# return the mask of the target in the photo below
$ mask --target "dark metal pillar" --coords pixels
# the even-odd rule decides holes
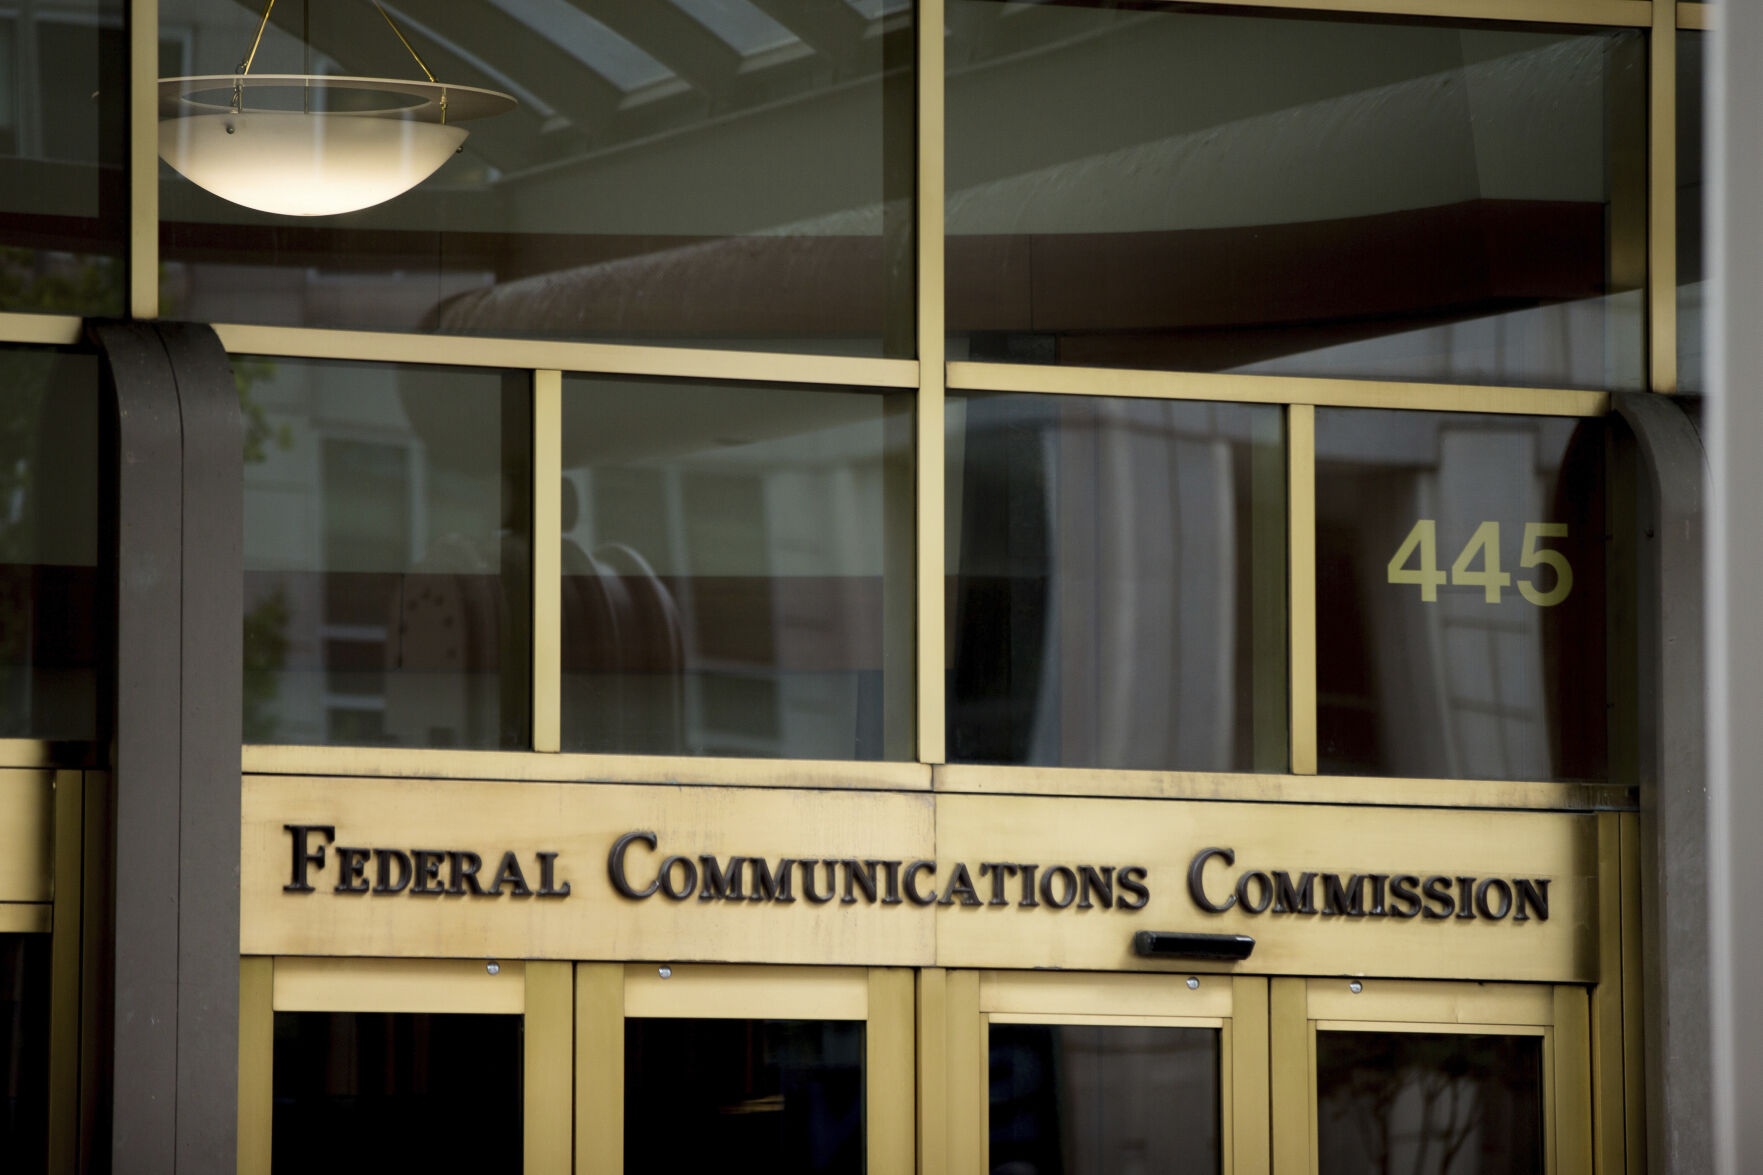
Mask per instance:
[[[90,324],[88,336],[105,360],[106,541],[114,587],[114,674],[107,704],[113,759],[110,916],[113,928],[102,1044],[109,1066],[109,1158],[115,1172],[230,1172],[236,1158],[242,596],[242,430],[228,358],[211,328],[191,325],[117,322]]]
[[[1706,837],[1708,826],[1705,699],[1703,528],[1706,466],[1702,444],[1690,419],[1672,398],[1641,392],[1615,396],[1616,408],[1633,433],[1642,473],[1638,502],[1639,698],[1638,777],[1641,807],[1641,856],[1648,1165],[1653,1175],[1699,1175],[1712,1169],[1712,1152],[1706,1126],[1712,1077],[1707,1046],[1710,1019],[1707,979],[1709,940]]]

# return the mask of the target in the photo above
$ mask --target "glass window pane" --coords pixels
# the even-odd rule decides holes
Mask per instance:
[[[244,736],[246,742],[505,748],[530,746],[530,487],[531,389],[527,373],[246,357],[233,361],[245,415],[245,633]]]
[[[1604,421],[1442,413],[1316,410],[1317,613],[1320,768],[1325,773],[1484,779],[1603,780],[1608,761],[1605,471],[1607,426]]]
[[[129,218],[126,170],[127,51],[122,0],[41,0],[0,10],[0,310],[85,315],[119,315],[125,312],[124,265]]]
[[[572,377],[565,383],[563,450],[563,747],[570,750],[838,759],[911,758],[912,562],[911,395],[812,388]]]
[[[163,0],[159,7],[164,77],[219,77],[162,89],[160,200],[164,314],[195,320],[911,357],[913,349],[914,52],[912,22],[875,22],[829,0],[647,0],[496,0],[486,3],[386,7],[397,32],[369,4],[276,3],[248,74],[386,78],[378,92],[249,81],[238,118],[232,115],[232,76],[252,47],[263,6],[220,0]],[[315,210],[303,202],[343,181],[369,183],[371,161],[416,158],[436,139],[407,191],[351,211]],[[437,106],[406,92],[427,71],[455,88],[444,127]],[[506,94],[513,108],[476,118],[462,86]],[[386,135],[392,145],[345,158],[350,141]],[[397,114],[363,118],[363,104]]]
[[[98,369],[95,357],[41,348],[0,347],[0,737],[87,740],[95,738],[96,668],[101,653],[96,602],[98,525]]]
[[[1642,378],[1645,211],[1645,39],[1639,32],[1264,14],[1241,15],[1089,1],[951,0],[948,75],[947,309],[953,357],[1027,362],[1521,385],[1638,389]]]
[[[989,1029],[989,1169],[996,1175],[1115,1175],[1120,1172],[1157,1171],[1193,1173],[1221,1171],[1220,1054],[1219,1031],[1205,1028],[992,1024]]]
[[[363,1170],[421,1169],[486,1172],[519,1171],[523,1146],[523,1017],[511,1015],[466,1014],[276,1012],[274,1024],[272,1163],[276,1171],[313,1171],[337,1167],[340,1158]]]
[[[627,1174],[763,1169],[800,1175],[862,1175],[866,1160],[864,1023],[855,1021],[784,1021],[632,1018],[625,1021],[625,1170]]]
[[[1401,1171],[1421,1175],[1539,1175],[1543,1171],[1542,1038],[1534,1036],[1319,1031],[1316,1035],[1320,1175],[1359,1175],[1371,1171]]]
[[[949,397],[947,551],[950,585],[949,755],[955,760],[1056,766],[1282,772],[1287,765],[1285,452],[1278,407],[1078,396],[972,395]]]
[[[4,1100],[0,1105],[0,1156],[5,1156],[8,1170],[27,1172],[47,1169],[47,1093],[49,1082],[49,1051],[51,935],[45,934],[0,934],[0,1061]]]
[[[1679,29],[1676,35],[1677,61],[1676,109],[1677,227],[1678,389],[1698,393],[1705,391],[1704,332],[1707,280],[1704,240],[1704,120],[1703,99],[1706,34]]]

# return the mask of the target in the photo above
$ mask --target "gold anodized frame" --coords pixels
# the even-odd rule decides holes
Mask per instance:
[[[946,389],[1230,400],[1288,405],[1291,473],[1311,468],[1304,422],[1318,405],[1593,416],[1609,411],[1609,397],[1600,392],[1061,368],[943,362],[943,0],[919,0],[917,326],[923,362],[499,339],[474,339],[217,324],[222,342],[234,353],[499,367],[533,372],[535,395],[535,524],[556,518],[542,487],[556,488],[554,441],[562,372],[587,372],[826,383],[917,392],[916,762],[869,764],[558,755],[556,658],[534,656],[534,754],[248,746],[243,761],[251,772],[323,775],[389,774],[503,780],[573,778],[677,783],[1065,795],[1145,795],[1266,801],[1624,811],[1600,814],[1600,875],[1616,889],[1599,906],[1604,966],[1622,970],[1620,994],[1593,992],[1590,1009],[1601,1107],[1640,1104],[1638,828],[1633,793],[1624,786],[1315,777],[1315,720],[1313,575],[1313,539],[1296,521],[1314,514],[1313,486],[1293,477],[1292,763],[1289,775],[1253,776],[945,766],[943,669],[948,654],[943,622],[943,403]],[[1650,390],[1676,391],[1675,30],[1714,28],[1718,6],[1652,0],[1244,0],[1239,7],[1324,8],[1367,14],[1534,21],[1646,29],[1650,38],[1647,287]],[[948,1089],[956,1051],[970,1057],[983,987],[976,974],[927,969],[912,977],[871,980],[869,998],[916,1019],[917,1114],[923,1137],[950,1143],[923,1149],[925,1173],[972,1169],[983,1150],[977,1088]],[[157,0],[128,0],[131,72],[129,309],[139,319],[158,316]],[[241,964],[241,1171],[248,1141],[267,1146],[267,1110],[256,1134],[248,1107],[267,1097],[267,1048],[244,1052],[272,1026],[276,961],[250,957]],[[57,796],[54,926],[74,936],[80,871],[67,861],[80,839],[61,830],[62,806],[79,804],[71,785]],[[0,313],[0,343],[73,345],[84,325],[73,316]],[[572,979],[577,1079],[591,1032],[581,1025],[583,1001],[625,988],[622,964],[579,964]],[[560,622],[555,588],[540,573],[557,564],[548,541],[535,551],[534,648],[555,652]],[[36,740],[0,740],[0,766],[44,769],[67,763],[67,749]],[[535,964],[523,998],[559,1019],[556,964]],[[1277,1037],[1283,1012],[1275,979],[1259,996]],[[1235,1031],[1240,1044],[1253,994],[1238,980]],[[56,938],[57,992],[78,939]],[[1640,1154],[1642,1115],[1626,1118],[1627,1153]],[[576,1129],[597,1112],[583,1105],[577,1085]],[[66,1114],[67,1087],[56,1077],[58,1115]],[[1607,1170],[1607,1136],[1599,1135],[1600,1169]],[[65,1009],[57,1015],[57,1041],[66,1041]]]

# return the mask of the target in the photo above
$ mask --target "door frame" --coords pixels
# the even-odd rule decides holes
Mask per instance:
[[[1319,1169],[1316,1037],[1318,1030],[1473,1034],[1534,1036],[1542,1039],[1544,1168],[1548,1175],[1590,1175],[1593,1169],[1592,1077],[1589,996],[1585,987],[1563,985],[1333,978],[1276,978],[1271,981],[1270,1008],[1273,1099],[1280,1109],[1273,1119],[1273,1175],[1317,1175]]]

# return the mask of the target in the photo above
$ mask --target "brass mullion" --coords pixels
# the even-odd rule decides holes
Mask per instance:
[[[908,389],[918,386],[918,365],[915,360],[528,339],[216,323],[212,325],[228,353],[298,358],[329,358],[359,361],[486,367],[736,381],[806,383]]]
[[[1244,8],[1301,9],[1359,13],[1372,16],[1421,17],[1466,20],[1518,21],[1524,22],[1615,27],[1645,27],[1650,24],[1649,0],[1335,0],[1326,4],[1313,0],[1231,0],[1232,7]]]
[[[1610,394],[1601,391],[1287,376],[1072,367],[963,361],[947,364],[947,386],[956,389],[1089,396],[1221,401],[1249,403],[1561,416],[1602,416],[1610,410]]]
[[[273,1067],[274,1021],[273,1001],[274,959],[267,957],[246,957],[240,961],[239,1002],[239,1036],[237,1169],[240,1175],[270,1175],[273,1135]]]
[[[1295,775],[1315,775],[1318,769],[1315,555],[1315,483],[1314,406],[1293,404],[1288,411],[1289,562],[1288,566],[1290,653],[1290,770]]]
[[[1298,978],[1273,978],[1269,980],[1268,1007],[1269,1041],[1269,1086],[1271,1103],[1280,1110],[1271,1115],[1270,1135],[1271,1163],[1268,1169],[1275,1175],[1310,1175],[1313,1105],[1306,979]]]
[[[560,750],[561,702],[561,627],[562,475],[561,438],[562,425],[561,374],[558,370],[538,370],[533,377],[532,532],[532,744],[533,751],[554,753]]]
[[[1590,992],[1590,1048],[1593,1168],[1597,1175],[1625,1175],[1625,1147],[1623,1043],[1623,985],[1621,915],[1622,874],[1619,812],[1597,813],[1598,879],[1596,894],[1597,909],[1598,983]]]
[[[918,389],[916,421],[917,531],[916,718],[919,761],[932,764],[944,762],[946,708],[945,498],[944,113],[944,52],[945,6],[942,0],[921,0],[917,8],[918,164],[917,188],[917,315]]]
[[[128,161],[130,226],[128,249],[129,314],[134,318],[155,319],[160,313],[158,281],[159,246],[158,169],[158,0],[130,0],[128,11],[128,38],[129,48]]]
[[[46,314],[0,312],[0,342],[24,344],[70,345],[79,342],[83,331],[83,321],[77,316]]]
[[[83,871],[82,845],[84,833],[83,773],[77,770],[60,770],[53,773],[53,876],[48,1098],[47,1170],[54,1172],[73,1171],[77,1166],[79,1109]]]
[[[574,1109],[575,1152],[574,1175],[621,1175],[624,1168],[624,1052],[625,1030],[624,1001],[625,968],[619,963],[583,963],[576,965],[574,1034],[575,1064]]]
[[[1715,3],[1677,3],[1676,8],[1677,27],[1681,29],[1706,31],[1717,27],[1718,9]]]
[[[865,1116],[867,1156],[866,1175],[914,1175],[916,1158],[913,1105],[916,1088],[913,1049],[914,985],[912,969],[875,967],[869,970],[867,1017],[865,1027]]]
[[[1674,0],[1654,0],[1650,47],[1648,120],[1649,124],[1648,198],[1648,325],[1650,390],[1667,393],[1678,391],[1677,300],[1676,49],[1677,5]]]
[[[1232,998],[1230,1046],[1232,1054],[1229,1082],[1221,1092],[1231,1110],[1230,1132],[1224,1141],[1232,1157],[1231,1170],[1237,1175],[1254,1175],[1271,1170],[1270,1012],[1267,977],[1238,975],[1231,976]]]
[[[572,1118],[575,1102],[573,1080],[575,1057],[573,1018],[575,999],[572,963],[529,961],[525,967],[525,1001],[523,1047],[523,1175],[569,1175],[571,1168]]]

